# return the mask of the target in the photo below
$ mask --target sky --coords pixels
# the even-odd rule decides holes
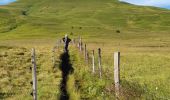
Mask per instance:
[[[17,1],[15,0],[0,0],[0,5],[5,5],[12,2]]]
[[[170,0],[121,0],[119,1],[123,1],[133,4],[140,5],[153,6],[165,8],[170,9]]]

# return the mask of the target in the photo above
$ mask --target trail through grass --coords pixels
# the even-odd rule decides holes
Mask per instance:
[[[98,78],[98,74],[91,75],[91,65],[86,65],[75,49],[70,49],[70,61],[73,65],[71,66],[75,69],[74,73],[68,76],[69,78],[67,84],[68,93],[71,99],[77,98],[88,99],[98,99],[100,100],[104,98],[109,99],[107,100],[114,98],[113,69],[113,51],[121,51],[121,70],[122,98],[129,99],[168,99],[170,98],[170,73],[169,53],[170,51],[170,23],[170,11],[168,10],[152,7],[141,7],[118,2],[117,0],[70,0],[72,1],[64,0],[17,0],[19,1],[6,6],[0,6],[0,71],[0,98],[10,100],[27,99],[29,100],[33,98],[30,95],[32,86],[30,84],[31,79],[30,64],[30,48],[36,48],[38,73],[38,98],[43,100],[50,99],[55,99],[61,95],[59,89],[62,78],[62,73],[58,68],[60,61],[58,58],[62,51],[57,51],[55,56],[56,60],[55,68],[51,60],[52,54],[51,50],[55,44],[56,40],[64,36],[64,34],[68,34],[72,38],[77,38],[78,36],[82,36],[83,42],[87,44],[88,51],[91,55],[91,50],[95,50],[95,58],[97,58],[97,49],[102,48],[102,64],[104,73],[102,81]]]

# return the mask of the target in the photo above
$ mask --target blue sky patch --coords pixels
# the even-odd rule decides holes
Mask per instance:
[[[0,0],[0,5],[4,5],[8,4],[12,2],[15,2],[17,0]]]
[[[122,1],[127,2],[132,4],[139,5],[148,6],[152,6],[164,8],[170,9],[170,0],[119,0]]]

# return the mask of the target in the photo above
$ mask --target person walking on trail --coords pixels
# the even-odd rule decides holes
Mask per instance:
[[[71,39],[67,37],[69,36],[65,35],[64,39],[63,37],[64,47],[64,52],[68,52],[69,41],[70,43],[71,41]]]

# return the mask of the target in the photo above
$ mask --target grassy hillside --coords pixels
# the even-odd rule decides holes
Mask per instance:
[[[36,37],[40,38],[41,37],[46,36],[50,37],[57,36],[61,33],[67,32],[68,33],[72,32],[88,36],[98,36],[102,34],[104,36],[108,35],[112,38],[118,38],[114,35],[117,35],[115,31],[120,29],[122,32],[122,37],[127,38],[138,38],[145,37],[147,38],[159,35],[155,32],[159,32],[166,34],[169,29],[169,21],[170,11],[151,7],[140,7],[127,4],[119,2],[115,0],[90,0],[92,1],[76,0],[71,1],[65,0],[42,0],[44,1],[38,0],[19,0],[19,1],[10,5],[1,8],[1,14],[6,14],[10,17],[3,18],[2,22],[2,28],[1,31],[8,32],[2,38],[23,38],[27,36],[31,38]],[[4,30],[4,25],[7,25]],[[8,23],[10,23],[10,28]]]
[[[121,83],[123,91],[123,99],[154,99],[158,100],[162,99],[165,100],[170,98],[170,54],[170,11],[165,9],[150,7],[142,7],[120,2],[116,0],[18,0],[17,2],[4,6],[0,6],[0,71],[1,69],[0,76],[0,99],[13,99],[24,98],[31,99],[30,94],[31,88],[29,83],[31,79],[31,75],[28,71],[30,66],[30,51],[33,46],[37,51],[37,61],[39,69],[38,75],[39,91],[38,98],[46,100],[48,98],[54,100],[60,95],[59,89],[59,85],[61,78],[61,72],[57,69],[58,73],[52,68],[53,66],[51,60],[51,49],[55,44],[57,39],[62,37],[67,33],[72,38],[77,38],[79,35],[83,37],[83,40],[86,44],[90,54],[94,48],[97,57],[97,49],[102,47],[102,63],[104,70],[104,76],[103,80],[98,79],[98,76],[95,77],[89,73],[90,67],[88,67],[83,63],[82,54],[77,53],[74,47],[71,48],[70,53],[71,59],[75,72],[69,76],[68,90],[71,99],[89,99],[91,100],[96,99],[101,100],[104,98],[110,100],[114,98],[113,77],[113,51],[121,51]],[[57,62],[57,67],[59,64],[59,54],[62,52],[56,52]],[[80,88],[73,88],[77,81]],[[24,92],[21,95],[22,91],[17,88],[21,87]],[[17,90],[18,90],[14,92],[11,90]]]

